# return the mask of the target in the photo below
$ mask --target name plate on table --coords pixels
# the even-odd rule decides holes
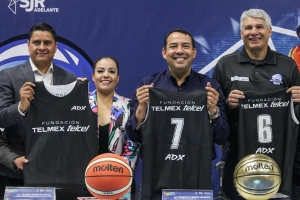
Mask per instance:
[[[5,200],[56,200],[56,196],[55,189],[54,187],[11,187],[7,186],[5,190],[4,197]]]
[[[185,199],[183,200],[191,199],[212,200],[213,200],[213,191],[211,190],[190,189],[163,189],[162,192],[162,200],[168,200]]]
[[[106,199],[99,199],[95,197],[77,197],[77,200],[108,200]],[[117,200],[130,200],[131,198],[131,191],[129,188],[129,190],[124,196]]]

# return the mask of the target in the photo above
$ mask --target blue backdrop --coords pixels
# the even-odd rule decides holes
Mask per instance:
[[[272,49],[287,55],[290,48],[300,43],[295,31],[300,22],[300,5],[299,0],[256,0],[252,1],[246,0],[189,0],[185,1],[179,0],[125,0],[88,0],[84,1],[80,0],[65,1],[51,0],[0,0],[0,70],[22,62],[28,58],[27,46],[25,37],[32,25],[39,22],[45,22],[51,24],[56,30],[59,37],[59,49],[55,57],[55,62],[68,70],[72,70],[79,76],[91,79],[91,65],[98,57],[108,55],[117,58],[120,64],[120,81],[117,91],[121,95],[132,97],[137,83],[141,78],[167,68],[166,64],[161,54],[164,36],[170,31],[176,28],[182,28],[188,30],[196,39],[197,56],[192,66],[195,70],[211,76],[214,65],[220,56],[241,48],[242,44],[239,32],[239,19],[242,12],[250,8],[262,8],[271,15],[273,27],[273,34],[269,44]],[[218,177],[214,176],[215,193],[218,187]],[[90,82],[90,90],[95,88]]]

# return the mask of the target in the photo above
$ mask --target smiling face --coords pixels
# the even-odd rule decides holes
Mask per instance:
[[[249,54],[250,52],[250,54],[255,52],[256,54],[262,52],[267,52],[268,46],[268,41],[271,36],[272,32],[271,26],[269,29],[267,26],[264,20],[260,18],[256,18],[248,17],[243,21],[243,26],[241,30],[241,35],[246,49]]]
[[[96,62],[94,71],[92,75],[92,78],[95,84],[97,91],[98,92],[104,94],[110,94],[114,92],[119,81],[119,77],[117,65],[115,61],[110,58],[104,58]]]
[[[55,53],[57,49],[57,43],[50,32],[46,31],[34,31],[30,39],[27,44],[28,44],[28,50],[32,61],[40,71],[42,71],[47,70],[50,66]]]
[[[192,45],[192,40],[188,34],[186,34],[178,32],[173,32],[168,36],[167,41],[166,47],[162,49],[162,54],[164,58],[167,62],[169,69],[172,75],[176,77],[176,75],[182,76],[190,73],[191,69],[192,62],[196,55],[196,50]]]

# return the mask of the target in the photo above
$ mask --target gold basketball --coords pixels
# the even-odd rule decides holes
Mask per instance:
[[[262,199],[268,199],[274,196],[277,192],[280,186],[281,180],[281,173],[279,168],[275,161],[268,156],[263,154],[252,154],[247,156],[240,160],[238,164],[236,165],[235,170],[233,176],[234,180],[234,184],[238,192],[243,198],[248,199],[253,199],[257,200]]]

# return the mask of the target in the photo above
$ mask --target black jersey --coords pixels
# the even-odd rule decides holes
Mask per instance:
[[[298,125],[299,123],[294,112],[294,108],[290,93],[286,93],[286,88],[274,91],[266,92],[252,92],[248,91],[244,92],[245,98],[240,100],[239,119],[239,133],[238,137],[239,159],[240,159],[247,155],[258,153],[265,154],[275,160],[281,171],[281,176],[282,180],[281,187],[278,192],[288,195],[291,195],[291,184],[292,172],[296,146],[298,131]]]
[[[25,145],[25,156],[29,161],[24,167],[24,180],[26,186],[48,186],[68,188],[85,188],[84,176],[85,170],[90,160],[96,156],[98,152],[97,135],[97,124],[96,116],[92,111],[89,105],[88,98],[88,81],[77,81],[68,85],[46,86],[56,90],[57,94],[53,95],[46,88],[43,82],[36,82],[34,87],[35,97],[30,106],[28,128]],[[66,88],[71,86],[71,91],[67,94]]]
[[[199,90],[187,93],[183,92],[172,92],[159,88],[150,88],[149,93],[150,97],[147,114],[145,120],[141,126],[142,136],[142,156],[143,160],[142,171],[142,199],[145,200],[161,199],[162,189],[211,189],[211,168],[212,142],[213,136],[207,109],[207,92]]]

